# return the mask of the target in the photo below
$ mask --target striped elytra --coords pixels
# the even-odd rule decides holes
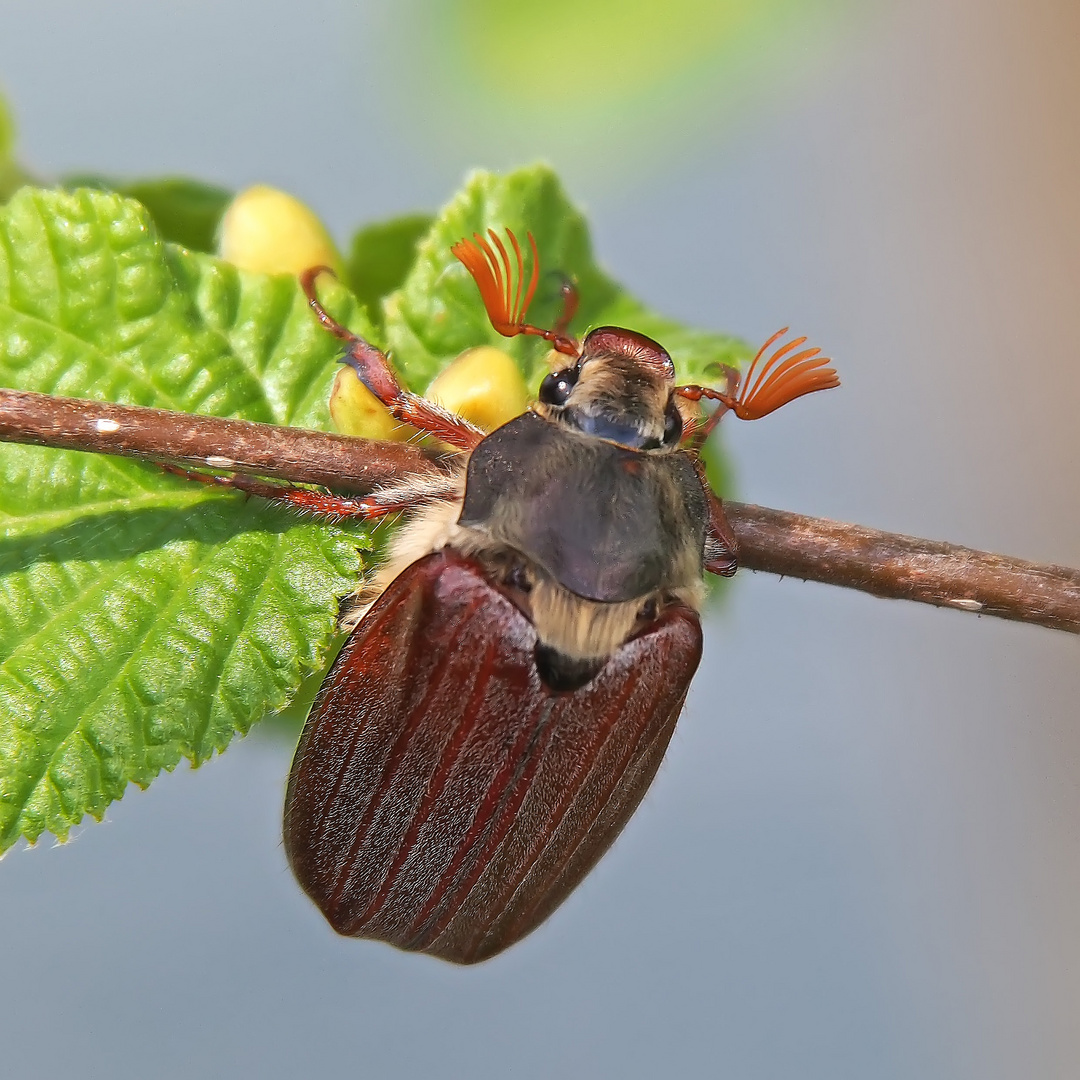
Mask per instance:
[[[352,634],[327,676],[300,740],[288,787],[283,835],[294,875],[337,931],[468,964],[488,959],[529,933],[565,899],[612,843],[643,797],[662,759],[702,652],[697,613],[676,601],[647,630],[618,647],[591,681],[573,692],[552,692],[539,677],[534,654],[538,637],[532,624],[471,559],[447,547],[414,563],[389,586]]]

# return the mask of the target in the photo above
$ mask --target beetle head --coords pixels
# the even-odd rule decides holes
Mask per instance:
[[[541,384],[537,411],[550,420],[563,423],[585,434],[637,450],[662,451],[676,448],[682,433],[682,419],[673,396],[675,372],[670,356],[655,340],[634,331],[605,325],[590,332],[583,341],[579,358],[548,375]]]

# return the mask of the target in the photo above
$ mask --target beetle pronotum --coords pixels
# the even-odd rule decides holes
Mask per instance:
[[[408,511],[384,564],[362,592],[366,608],[325,679],[302,734],[290,776],[284,816],[285,849],[297,879],[339,933],[383,940],[461,963],[485,960],[530,932],[574,889],[614,840],[639,803],[659,766],[699,661],[704,571],[729,577],[737,568],[737,547],[720,502],[705,483],[699,450],[723,412],[754,420],[802,395],[839,385],[834,369],[800,337],[769,351],[786,330],[767,340],[743,380],[730,369],[725,390],[675,383],[675,365],[660,344],[633,330],[599,326],[579,341],[567,332],[577,293],[566,288],[563,314],[552,330],[524,322],[540,272],[534,240],[528,282],[518,238],[490,230],[451,249],[475,279],[492,325],[502,335],[536,334],[552,345],[552,366],[531,409],[491,433],[402,388],[383,352],[337,323],[317,301],[315,268],[302,275],[303,289],[322,324],[347,344],[346,361],[395,418],[457,449],[449,471],[385,486],[363,499],[190,473],[324,515],[373,519]],[[706,419],[697,404],[704,397],[718,404]]]

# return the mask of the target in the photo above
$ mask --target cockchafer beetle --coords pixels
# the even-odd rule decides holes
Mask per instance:
[[[315,295],[316,267],[301,275],[304,290],[319,321],[347,345],[345,360],[395,418],[458,450],[448,472],[404,480],[357,499],[237,478],[218,480],[308,511],[340,518],[375,519],[407,511],[384,564],[360,594],[366,606],[320,689],[295,753],[285,804],[283,841],[294,874],[336,931],[467,964],[489,958],[528,934],[566,898],[613,842],[643,797],[660,765],[700,658],[703,572],[729,576],[737,569],[737,545],[719,500],[705,482],[699,450],[723,413],[756,420],[799,396],[840,384],[828,360],[798,337],[766,355],[787,330],[767,340],[743,378],[728,368],[726,389],[676,384],[673,360],[659,343],[633,330],[601,325],[579,341],[567,332],[578,298],[566,285],[563,313],[553,330],[524,322],[538,282],[539,262],[531,233],[531,272],[526,284],[521,245],[508,228],[509,249],[494,229],[461,241],[451,249],[474,278],[493,326],[502,335],[537,334],[552,346],[553,366],[530,409],[490,434],[401,386],[383,352],[333,320]],[[700,413],[702,397],[718,403],[710,417]]]

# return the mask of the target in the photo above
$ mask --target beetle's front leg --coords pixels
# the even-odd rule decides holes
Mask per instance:
[[[333,272],[324,267],[314,267],[305,271],[300,278],[302,288],[314,313],[323,326],[344,342],[348,348],[344,361],[354,369],[363,384],[388,410],[395,419],[418,429],[460,450],[471,451],[484,437],[484,432],[463,418],[428,400],[404,389],[398,381],[385,354],[379,349],[335,320],[322,306],[315,292],[315,280],[321,272]]]
[[[707,572],[726,577],[734,576],[738,568],[738,541],[724,512],[721,499],[712,491],[707,478],[704,465],[700,457],[693,457],[692,461],[699,477],[708,505],[708,517],[704,549],[704,567]]]
[[[709,519],[706,533],[704,566],[707,572],[726,577],[734,576],[738,568],[738,542],[724,511],[721,500],[709,490],[705,489],[709,507]]]
[[[675,394],[691,402],[699,402],[704,398],[715,401],[717,405],[712,414],[693,424],[688,424],[684,430],[683,442],[691,449],[699,451],[717,424],[732,407],[739,387],[740,375],[739,371],[729,365],[721,365],[725,380],[725,385],[722,391],[697,385],[684,385],[675,388]]]

